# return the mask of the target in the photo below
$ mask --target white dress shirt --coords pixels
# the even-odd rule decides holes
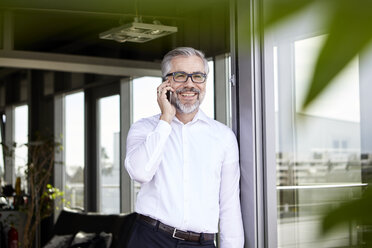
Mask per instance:
[[[142,184],[138,195],[135,212],[157,219],[163,223],[185,231],[209,233],[218,233],[218,224],[220,224],[220,230],[221,248],[243,248],[244,238],[239,195],[239,181],[240,177],[238,148],[235,136],[230,128],[206,116],[200,109],[191,122],[184,124],[175,117],[171,124],[159,119],[160,115],[142,119],[132,125],[127,137],[127,152],[125,162],[125,166],[131,178]]]

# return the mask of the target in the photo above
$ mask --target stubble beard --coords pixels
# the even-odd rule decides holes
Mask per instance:
[[[193,88],[180,88],[182,89],[178,89],[175,93],[177,94],[172,94],[172,103],[175,107],[178,112],[184,114],[188,114],[192,113],[197,110],[204,99],[205,95],[205,92],[200,92],[200,90]],[[184,92],[188,92],[186,91],[196,92],[197,94],[197,100],[192,104],[184,104],[179,100],[178,95],[178,94]]]

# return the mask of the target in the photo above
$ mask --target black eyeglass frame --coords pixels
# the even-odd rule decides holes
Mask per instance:
[[[187,82],[188,78],[191,78],[192,82],[197,84],[201,84],[206,82],[207,76],[207,74],[199,72],[189,73],[187,73],[183,71],[177,71],[175,72],[174,72],[166,74],[163,80],[165,81],[168,76],[172,76],[173,80],[178,83],[183,83]],[[174,75],[177,73],[183,73],[187,76],[185,80],[186,81],[176,81],[174,77]],[[194,81],[192,76],[197,74],[201,74],[203,76],[204,80],[203,82],[196,82]]]

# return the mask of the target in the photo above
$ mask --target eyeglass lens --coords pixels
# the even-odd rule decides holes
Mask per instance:
[[[204,74],[200,73],[196,73],[188,74],[184,72],[177,72],[173,74],[174,81],[179,82],[186,82],[189,76],[191,76],[192,81],[196,83],[203,83],[205,81],[205,77]]]

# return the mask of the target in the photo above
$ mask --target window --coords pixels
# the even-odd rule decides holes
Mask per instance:
[[[65,131],[64,135],[65,165],[65,175],[64,186],[65,198],[71,208],[84,209],[84,169],[85,165],[84,156],[85,151],[84,147],[84,93],[80,92],[79,93],[69,94],[64,97],[64,106],[65,120],[64,127]]]
[[[119,94],[98,99],[98,119],[99,123],[98,134],[99,140],[98,144],[99,152],[99,157],[98,161],[99,167],[99,172],[100,206],[100,211],[104,213],[120,213],[120,118],[120,99]]]
[[[346,200],[358,198],[365,183],[365,172],[362,168],[361,154],[363,153],[363,132],[366,137],[372,134],[362,130],[361,126],[368,123],[362,123],[361,115],[371,108],[362,104],[366,100],[360,95],[362,83],[367,79],[360,77],[363,65],[360,58],[356,57],[333,81],[331,85],[306,109],[302,111],[302,104],[314,69],[316,58],[327,35],[318,32],[314,22],[309,22],[304,15],[270,31],[266,36],[265,53],[266,64],[265,68],[266,78],[273,78],[265,82],[274,84],[275,98],[275,118],[276,170],[277,208],[278,212],[277,221],[278,247],[340,247],[360,245],[361,231],[352,223],[323,238],[319,237],[320,226],[325,210]]]
[[[214,99],[214,86],[215,88],[214,81],[214,64],[213,60],[209,61],[208,62],[209,68],[209,72],[206,84],[206,95],[204,100],[200,107],[209,117],[214,118],[215,116],[215,111],[214,113],[215,108]]]
[[[157,88],[162,82],[160,77],[140,77],[142,78],[137,78],[133,80],[132,85],[132,93],[133,91],[132,99],[133,103],[132,104],[133,111],[132,112],[133,117],[132,118],[133,122],[135,122],[142,118],[148,117],[159,113],[160,111],[159,107],[157,103],[157,96],[156,94]],[[133,189],[132,195],[132,199],[131,206],[132,204],[132,209],[134,212],[137,195],[140,189],[140,183],[133,181],[132,189]]]
[[[133,123],[142,118],[148,117],[159,113],[160,111],[157,102],[156,94],[157,88],[162,82],[160,77],[140,77],[142,78],[137,78],[133,80],[132,86],[133,92],[133,105],[132,103],[133,109]]]
[[[14,142],[16,143],[16,147],[14,151],[14,162],[15,160],[14,175],[16,177],[21,177],[21,189],[26,190],[27,188],[26,171],[28,159],[28,149],[26,145],[28,142],[28,105],[22,105],[14,108]]]

